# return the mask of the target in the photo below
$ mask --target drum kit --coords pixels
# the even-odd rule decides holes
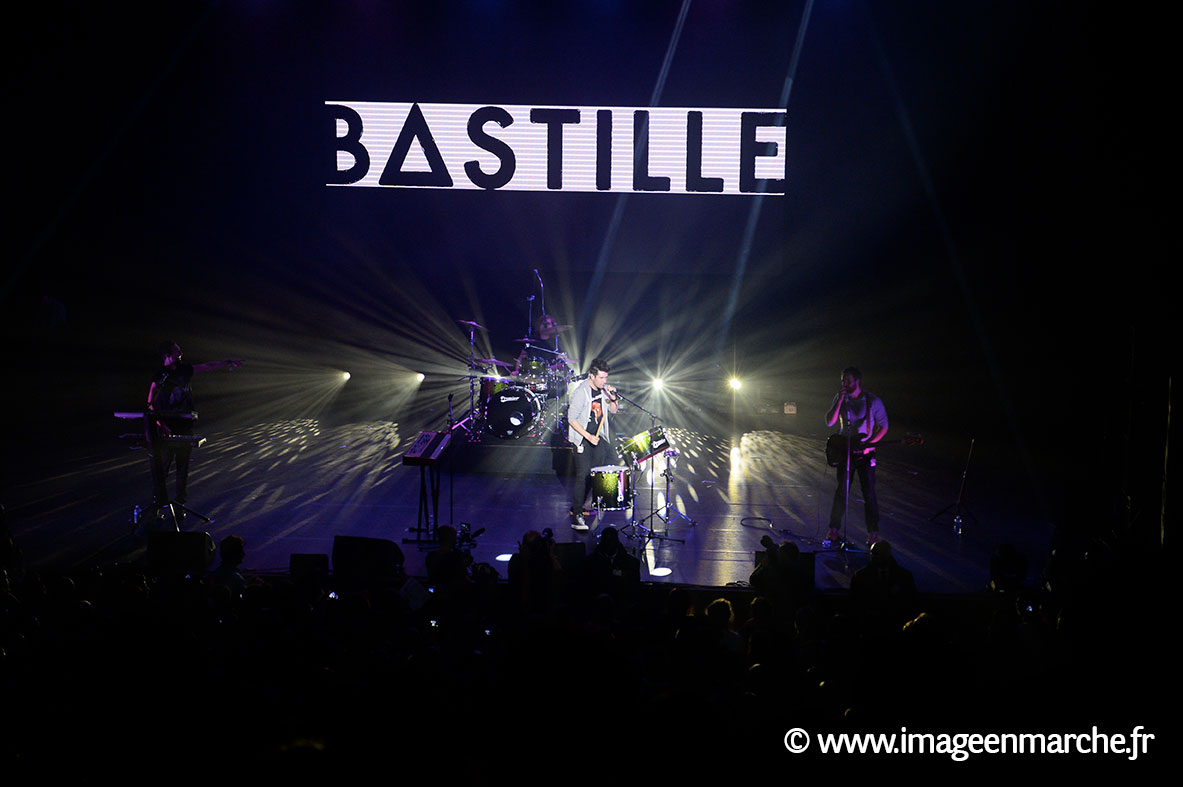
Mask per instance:
[[[512,340],[523,346],[516,365],[493,358],[477,358],[475,352],[475,335],[477,331],[488,332],[484,326],[470,320],[459,320],[469,331],[469,368],[470,410],[468,416],[460,422],[475,440],[489,436],[501,439],[527,440],[543,443],[565,415],[565,407],[558,406],[567,398],[568,389],[575,377],[575,368],[567,354],[542,343],[547,340],[529,336]],[[555,335],[573,326],[549,323],[547,330]]]
[[[594,506],[601,511],[621,510],[631,507],[634,491],[631,470],[638,470],[645,461],[664,451],[667,458],[678,455],[676,450],[667,450],[670,446],[662,426],[656,425],[651,429],[622,441],[617,448],[623,465],[608,465],[591,468]]]
[[[645,462],[660,455],[664,461],[652,467],[654,474],[659,474],[665,481],[664,503],[659,507],[654,504],[655,485],[650,483],[649,514],[641,519],[635,513],[625,528],[621,530],[621,535],[646,541],[656,539],[683,541],[646,524],[658,518],[668,526],[671,516],[681,517],[691,525],[697,524],[691,518],[671,507],[670,489],[679,454],[666,437],[664,427],[654,424],[650,429],[620,442],[618,452],[623,464],[599,466],[591,469],[593,506],[600,512],[634,509],[634,497],[636,486],[634,473],[640,473]]]
[[[468,431],[471,440],[518,440],[544,445],[555,432],[566,438],[565,421],[569,389],[576,380],[576,367],[565,353],[557,349],[557,335],[573,326],[557,324],[544,314],[540,326],[540,338],[528,331],[526,337],[512,340],[523,346],[515,365],[497,359],[476,357],[475,334],[489,330],[474,321],[458,320],[469,331],[468,379],[470,404],[469,413],[455,425]],[[639,520],[634,517],[621,535],[646,539],[671,538],[644,525],[657,517],[668,524],[669,488],[679,451],[671,446],[663,427],[656,424],[656,416],[631,400],[621,397],[654,418],[653,428],[620,442],[616,448],[622,464],[598,466],[591,469],[593,506],[600,511],[620,511],[634,508],[635,474],[648,459],[661,455],[665,461],[660,473],[666,482],[666,504],[655,510],[652,485],[650,490],[649,515]],[[692,525],[694,521],[675,511]],[[553,342],[554,347],[547,347],[543,342]]]

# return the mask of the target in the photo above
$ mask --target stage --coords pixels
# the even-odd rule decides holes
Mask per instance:
[[[823,456],[827,431],[817,414],[752,416],[734,438],[672,427],[665,432],[677,454],[667,499],[663,453],[646,461],[635,477],[631,509],[602,511],[586,533],[573,532],[567,515],[571,479],[564,473],[563,448],[485,437],[481,444],[466,443],[463,430],[439,460],[439,523],[481,531],[472,548],[473,561],[490,563],[504,579],[506,562],[526,531],[552,528],[557,541],[594,547],[600,529],[610,525],[631,534],[624,542],[641,560],[645,581],[720,587],[746,584],[763,536],[792,541],[814,555],[816,588],[848,588],[852,573],[867,563],[862,498],[854,483],[847,537],[853,551],[826,550],[822,545],[837,479]],[[337,535],[392,540],[404,551],[407,572],[422,577],[430,530],[420,511],[420,468],[403,464],[403,454],[416,437],[393,422],[334,423],[301,418],[222,431],[207,423],[207,443],[194,451],[188,506],[211,519],[207,525],[192,515],[181,524],[184,530],[208,532],[215,544],[231,533],[246,539],[245,571],[263,574],[287,572],[292,554],[331,554]],[[922,435],[923,445],[887,445],[879,450],[878,477],[882,537],[891,542],[897,560],[912,572],[922,593],[979,592],[988,586],[991,554],[1002,544],[1014,545],[1029,561],[1028,579],[1037,583],[1053,528],[1039,517],[1040,494],[1024,485],[1015,465],[992,461],[990,443],[978,444],[967,475],[962,533],[955,533],[953,515],[970,446],[939,435]],[[133,507],[150,505],[150,478],[146,453],[114,438],[121,426],[113,420],[105,436],[100,429],[74,453],[25,458],[9,467],[8,520],[30,567],[64,571],[143,561],[146,541],[130,524]],[[646,529],[629,527],[634,516]],[[636,422],[626,411],[620,424]]]

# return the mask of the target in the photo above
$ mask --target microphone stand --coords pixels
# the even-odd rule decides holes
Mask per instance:
[[[533,269],[539,284],[540,290],[540,296],[541,314],[545,317],[547,313],[545,306],[545,291],[543,282],[538,270],[539,269]]]
[[[968,518],[976,525],[977,521],[965,501],[965,493],[967,478],[974,447],[975,439],[971,438],[969,449],[956,498],[954,502],[932,516],[929,522],[935,522],[945,514],[952,513],[952,522],[956,535],[960,536],[962,534],[964,518]]]
[[[853,415],[848,393],[843,401],[842,418],[845,432],[845,449],[843,471],[840,483],[845,483],[842,533],[840,545],[836,548],[824,549],[820,551],[838,551],[843,553],[844,557],[848,560],[850,553],[865,551],[851,547],[848,537],[850,490],[853,480],[853,436],[851,432]]]
[[[456,425],[462,428],[469,433],[470,438],[476,435],[466,424],[470,421],[480,420],[476,402],[476,381],[479,377],[473,373],[479,370],[475,356],[475,336],[476,324],[470,321],[459,321],[468,327],[469,337],[468,371],[466,377],[459,379],[467,379],[469,390],[469,411]],[[449,395],[449,416],[451,416],[451,395]],[[449,432],[453,431],[450,426]]]
[[[649,500],[649,514],[639,521],[636,516],[636,508],[634,504],[634,514],[627,527],[622,530],[622,534],[634,538],[641,538],[643,544],[656,539],[676,541],[680,543],[685,543],[684,539],[674,537],[665,532],[660,533],[644,524],[654,518],[661,518],[655,507],[655,487],[651,481]],[[615,393],[616,397],[630,403],[639,410],[650,416],[651,420],[650,433],[654,430],[659,420],[658,416],[636,402],[624,396],[617,389]],[[667,474],[667,502],[661,509],[668,507],[668,488],[669,478]]]
[[[696,526],[697,522],[686,514],[672,506],[670,491],[671,484],[679,453],[677,449],[672,447],[665,450],[663,454],[666,458],[666,468],[662,474],[666,482],[666,504],[654,514],[668,525],[672,517],[681,517],[691,526]],[[662,515],[662,511],[672,508],[672,516],[668,517]]]
[[[449,494],[449,525],[454,525],[454,460],[451,452],[448,452]],[[448,433],[450,437],[457,427],[454,419],[453,404],[453,393],[448,393]]]

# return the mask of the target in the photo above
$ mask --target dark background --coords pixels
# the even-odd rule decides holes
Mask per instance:
[[[191,361],[244,356],[248,367],[200,381],[201,414],[222,426],[302,416],[400,421],[406,435],[433,421],[463,372],[468,340],[456,320],[481,321],[478,354],[512,359],[539,269],[549,311],[566,324],[581,371],[594,354],[608,356],[621,389],[642,390],[653,373],[665,376],[675,402],[702,401],[706,430],[734,372],[747,382],[740,409],[794,400],[814,425],[846,364],[862,366],[867,386],[886,400],[894,423],[958,447],[977,439],[980,461],[1012,470],[1045,494],[1050,518],[1069,516],[1081,484],[1101,478],[1103,495],[1131,491],[1146,511],[1156,508],[1173,349],[1169,281],[1179,245],[1169,225],[1177,165],[1163,24],[1094,3],[821,1],[814,4],[787,108],[788,188],[783,198],[327,188],[334,151],[324,101],[393,101],[626,106],[650,104],[681,6],[680,2],[472,2],[423,4],[370,2],[181,2],[130,7],[76,3],[41,4],[8,32],[6,48],[5,374],[6,468],[69,451],[71,440],[111,434],[110,411],[139,407],[163,337],[179,340]],[[696,1],[691,5],[657,105],[774,107],[781,98],[804,3]],[[749,256],[741,254],[750,213],[760,203]]]

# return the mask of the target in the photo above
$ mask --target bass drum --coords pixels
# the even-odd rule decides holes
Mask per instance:
[[[504,385],[490,392],[485,402],[485,429],[500,438],[507,439],[517,439],[529,433],[539,423],[541,416],[541,408],[537,395],[527,388],[519,385]]]

